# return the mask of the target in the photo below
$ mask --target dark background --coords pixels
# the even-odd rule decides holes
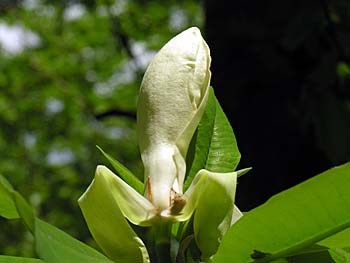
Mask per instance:
[[[276,0],[260,1],[250,1],[238,0],[229,2],[221,0],[205,2],[206,17],[205,24],[206,38],[213,56],[212,69],[213,75],[212,84],[216,89],[216,94],[234,129],[242,155],[241,167],[254,167],[250,173],[239,179],[237,199],[238,206],[248,210],[264,201],[273,194],[290,187],[333,166],[349,161],[350,157],[350,84],[348,74],[343,75],[341,69],[344,64],[349,66],[350,44],[350,2],[318,0],[302,1],[280,1]]]

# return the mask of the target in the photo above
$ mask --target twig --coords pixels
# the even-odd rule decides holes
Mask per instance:
[[[108,117],[116,116],[120,116],[127,117],[131,119],[136,120],[136,113],[134,112],[129,111],[125,111],[118,109],[113,109],[100,113],[95,114],[95,118],[98,120],[100,120],[104,119]]]

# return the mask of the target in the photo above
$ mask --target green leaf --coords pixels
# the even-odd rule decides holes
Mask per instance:
[[[201,169],[205,169],[214,172],[232,172],[236,169],[241,157],[232,128],[220,105],[215,96],[213,89],[210,88],[208,101],[203,116],[193,137],[188,151],[186,163],[187,165],[187,173],[184,185],[184,189],[187,189],[197,172]]]
[[[284,258],[282,258],[278,259],[270,262],[273,263],[288,263],[288,260]]]
[[[301,249],[294,254],[293,256],[303,255],[308,254],[316,254],[316,253],[328,251],[328,248],[323,246],[321,246],[317,244]]]
[[[133,187],[136,191],[142,194],[143,194],[144,188],[144,184],[127,168],[108,154],[102,150],[102,148],[98,146],[96,146],[107,159],[116,171],[119,176],[129,185]]]
[[[3,263],[43,263],[45,262],[39,259],[30,258],[18,257],[8,256],[0,255],[0,262]]]
[[[270,262],[272,263],[288,263],[288,260],[284,258],[279,258],[277,259]],[[309,261],[308,263],[310,263]]]
[[[133,230],[127,221],[124,216],[131,215],[128,219],[132,222],[136,220],[145,220],[150,216],[155,213],[155,208],[147,199],[142,196],[107,168],[103,166],[98,166],[96,170],[95,177],[93,181],[85,193],[79,198],[79,205],[82,211],[91,233],[98,244],[109,257],[117,262],[123,263],[134,262],[136,263],[149,262],[147,251],[142,241]]]
[[[16,219],[20,217],[20,216],[17,211],[16,204],[13,198],[12,194],[14,190],[13,189],[9,182],[1,175],[0,176],[0,216],[1,216],[8,219]]]
[[[336,263],[349,263],[350,261],[350,247],[346,248],[334,248],[329,250],[329,252],[331,256]]]
[[[37,218],[35,220],[35,230],[36,250],[38,254],[45,262],[50,263],[111,263],[113,262],[92,248],[72,237],[66,233],[51,225]]]
[[[334,263],[334,262],[327,249],[323,251],[306,253],[290,257],[289,257],[287,262],[292,263]]]
[[[328,248],[341,248],[350,247],[350,229],[348,228],[344,230],[318,242],[317,244]]]
[[[14,191],[13,194],[13,196],[18,213],[26,226],[31,232],[32,233],[34,233],[35,223],[35,218],[34,214],[33,209],[24,198],[23,196],[16,191]]]
[[[255,262],[251,256],[257,251],[260,253],[261,257],[254,257],[261,262],[267,262],[270,260],[297,254],[299,250],[309,247],[323,239],[350,227],[350,219],[349,215],[350,205],[350,165],[347,163],[341,166],[333,168],[298,185],[274,196],[264,204],[247,213],[227,232],[217,253],[214,257],[213,262],[217,263],[226,262]]]
[[[34,214],[32,208],[23,197],[23,196],[13,189],[13,188],[10,184],[4,177],[0,175],[0,215],[8,219],[16,219],[21,218],[29,230],[33,233],[34,231]]]
[[[343,263],[350,262],[350,228],[346,229],[318,242],[317,244],[324,247],[329,248],[329,254],[332,259],[337,263]]]

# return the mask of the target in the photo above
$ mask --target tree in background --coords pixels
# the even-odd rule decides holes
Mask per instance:
[[[224,0],[215,1],[207,0],[205,4],[206,22],[206,38],[212,52],[213,60],[212,69],[213,75],[212,84],[216,89],[216,94],[233,125],[242,155],[241,167],[253,166],[252,172],[239,180],[237,199],[238,206],[244,209],[249,209],[260,204],[273,194],[296,184],[321,171],[350,160],[350,15],[350,2],[342,0],[280,1],[275,0],[265,1],[233,1],[229,7]]]
[[[45,1],[0,1],[0,31],[5,32],[8,41],[11,33],[10,43],[2,38],[0,48],[0,173],[6,176],[30,201],[37,211],[38,215],[82,240],[92,240],[77,205],[77,200],[93,177],[96,164],[105,163],[105,159],[96,148],[97,144],[120,160],[138,175],[143,175],[135,131],[135,117],[137,96],[142,75],[153,54],[173,35],[192,25],[201,26],[203,19],[201,3],[193,1]],[[24,227],[20,233],[21,224],[0,219],[0,254],[31,256],[34,252],[30,234],[23,240]]]

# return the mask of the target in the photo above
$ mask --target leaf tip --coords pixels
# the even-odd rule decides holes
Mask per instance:
[[[243,175],[247,173],[254,168],[250,167],[247,167],[249,168],[246,168],[236,171],[237,175],[237,177],[241,177]]]

